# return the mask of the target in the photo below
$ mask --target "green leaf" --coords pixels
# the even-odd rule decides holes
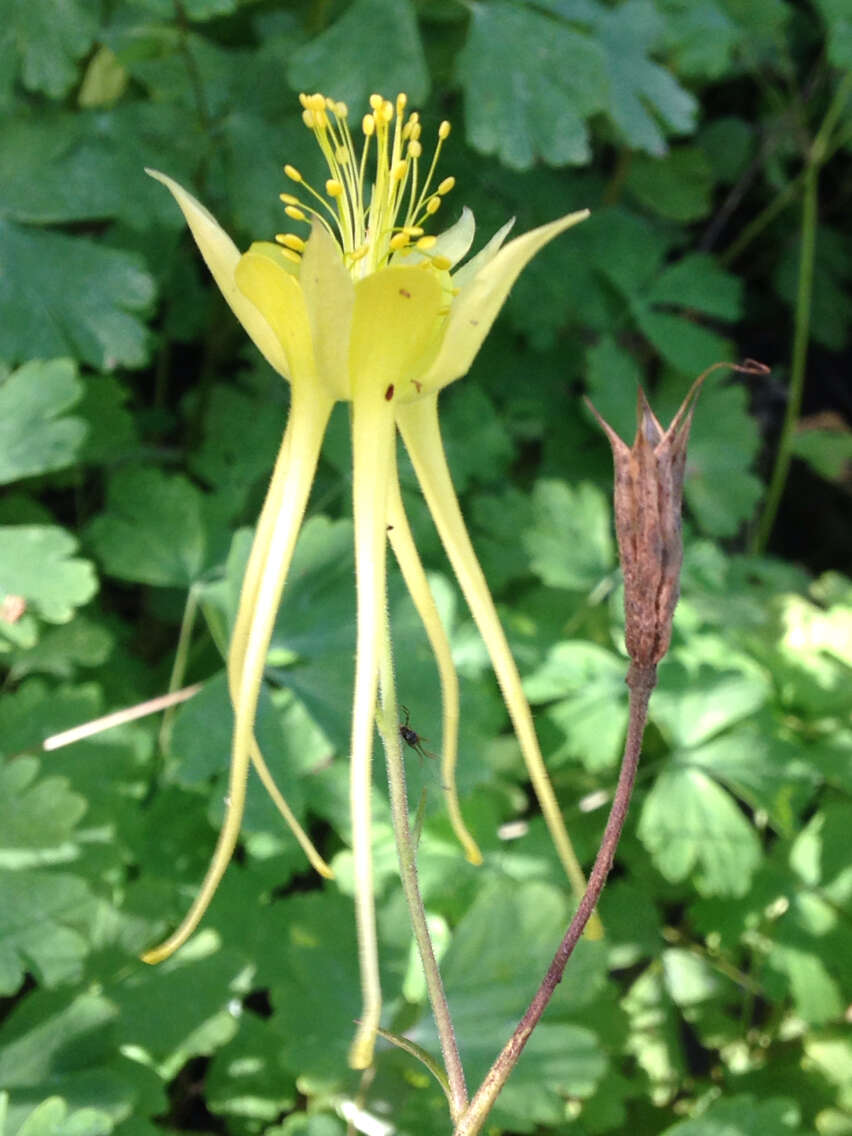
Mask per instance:
[[[128,1116],[134,1105],[136,1094],[129,1074],[134,1065],[117,1057],[113,1030],[118,1014],[116,1006],[99,994],[80,993],[69,995],[35,990],[18,1004],[4,1023],[3,1036],[0,1042],[0,1083],[11,1093],[7,1122],[13,1130],[24,1121],[31,1111],[33,1101],[60,1094],[73,1110],[95,1106],[117,1120]]]
[[[661,670],[659,687],[655,692],[650,711],[651,719],[660,726],[673,745],[683,747],[693,746],[705,741],[755,712],[770,699],[771,689],[767,678],[759,671],[728,670],[723,671],[707,666],[690,669],[671,660]]]
[[[67,778],[59,776],[38,777],[41,763],[35,758],[22,756],[0,767],[0,868],[30,867],[73,859],[77,849],[72,840],[73,831],[86,809],[86,799],[70,791]]]
[[[217,1050],[205,1075],[205,1096],[208,1106],[213,1113],[228,1119],[235,1126],[243,1123],[272,1122],[285,1113],[292,1113],[305,1120],[304,1114],[296,1111],[297,1090],[293,1080],[282,1067],[278,1052],[278,1037],[272,1024],[249,1013],[243,1013],[239,1025],[239,1031],[232,1040]],[[269,1136],[275,1129],[265,1129],[265,1136]]]
[[[692,253],[681,258],[673,264],[666,267],[654,281],[647,298],[655,306],[668,306],[692,309],[721,320],[732,321],[739,319],[742,314],[743,285],[740,279],[719,267],[713,257],[702,253]]]
[[[748,889],[751,878],[761,859],[760,843],[755,832],[727,793],[702,772],[683,763],[683,759],[664,770],[651,789],[643,804],[638,825],[638,834],[663,877],[674,882],[682,880],[692,873],[697,890],[703,895],[743,895]]]
[[[474,480],[486,484],[504,481],[515,451],[505,426],[492,401],[481,387],[473,384],[455,383],[441,399],[441,432],[456,491],[460,494],[466,491]]]
[[[568,925],[569,913],[563,890],[537,881],[527,881],[522,888],[504,878],[487,882],[456,929],[441,967],[465,1066],[472,1083],[478,1084],[527,1004]],[[495,1124],[531,1132],[533,1123],[557,1125],[564,1114],[564,1095],[583,1098],[590,1096],[607,1068],[607,1059],[593,1030],[570,1019],[579,1015],[577,1006],[600,979],[594,976],[605,960],[599,945],[582,943],[575,954],[575,966],[569,968],[548,1007],[546,1018],[537,1026],[492,1115]],[[424,1018],[407,1036],[431,1051],[437,1050],[432,1022]],[[583,972],[582,957],[590,969]]]
[[[848,314],[852,292],[852,243],[845,232],[821,224],[817,233],[810,313],[810,333],[816,341],[833,351],[842,351],[849,339]],[[791,309],[795,308],[799,288],[800,244],[798,237],[791,237],[781,245],[781,252],[773,277],[773,284],[778,294]]]
[[[713,120],[700,132],[699,143],[709,161],[716,179],[727,185],[733,184],[743,172],[749,161],[753,158],[755,146],[755,132],[751,124],[743,118],[733,117],[721,117]]]
[[[393,99],[397,91],[406,91],[413,103],[422,103],[428,95],[430,84],[429,70],[424,57],[415,11],[410,0],[356,0],[340,18],[324,32],[291,54],[287,71],[288,81],[294,90],[321,91],[348,104],[356,122],[367,108],[368,97],[374,91],[372,75],[382,75],[384,97]]]
[[[795,456],[803,460],[820,476],[829,481],[841,483],[847,470],[852,464],[852,432],[839,424],[837,429],[806,428],[802,425],[792,439],[792,451]]]
[[[473,542],[489,586],[496,592],[502,590],[510,580],[528,576],[530,572],[530,561],[528,553],[523,544],[517,540],[518,534],[532,525],[532,511],[529,497],[518,489],[508,487],[499,494],[473,494],[467,515]]]
[[[247,993],[248,960],[239,948],[210,949],[217,936],[208,930],[198,935],[191,945],[166,962],[155,967],[135,965],[132,974],[121,978],[108,992],[122,1013],[117,1028],[121,1045],[139,1048],[170,1080],[193,1057],[210,1054],[232,1039],[238,1027],[233,999]]]
[[[627,718],[626,661],[611,652],[586,641],[571,642],[562,640],[552,648],[543,664],[524,680],[525,693],[533,704],[559,700],[547,710],[547,718],[561,734],[558,747],[548,760],[555,765],[567,759],[580,760],[592,773],[610,767],[618,760],[623,746]]]
[[[93,719],[103,712],[103,701],[100,688],[92,684],[84,686],[59,688],[49,686],[41,679],[31,678],[20,684],[14,692],[7,693],[0,701],[0,748],[6,754],[12,756],[33,748],[40,748],[44,740],[52,734]]]
[[[292,896],[273,905],[259,929],[255,954],[260,982],[270,985],[273,1005],[280,1007],[271,1024],[275,1025],[281,1058],[287,1070],[302,1077],[338,1082],[345,1075],[347,1051],[360,1002],[353,908],[351,902],[328,887],[321,892]],[[383,968],[390,964],[389,952],[383,952]]]
[[[83,398],[78,406],[79,413],[87,421],[88,431],[82,447],[81,460],[88,464],[108,464],[128,460],[136,451],[139,445],[136,422],[127,404],[130,396],[130,391],[112,376],[93,376],[87,376]]]
[[[17,1134],[9,1132],[6,1136],[106,1136],[114,1128],[114,1120],[108,1113],[94,1108],[82,1108],[72,1112],[64,1098],[54,1095],[45,1100],[33,1109],[17,1130]],[[0,1132],[4,1131],[0,1125]]]
[[[666,153],[665,130],[678,134],[691,132],[694,128],[698,107],[696,99],[664,68],[649,57],[663,38],[664,25],[656,9],[648,0],[628,0],[612,8],[596,7],[593,18],[603,48],[606,53],[611,92],[609,115],[628,146],[657,157]]]
[[[259,398],[252,398],[234,387],[217,384],[207,394],[203,442],[191,457],[191,471],[217,491],[224,503],[228,516],[235,516],[243,508],[248,494],[255,484],[268,480],[283,434],[284,424],[262,404]]]
[[[798,746],[778,736],[774,731],[771,716],[760,716],[755,724],[748,723],[690,751],[690,760],[721,782],[754,810],[761,809],[767,813],[772,824],[785,835],[792,835],[797,820],[819,783],[820,778]]]
[[[684,498],[691,515],[704,531],[715,536],[731,536],[751,516],[763,492],[763,485],[751,471],[760,447],[760,437],[757,425],[748,410],[748,392],[744,384],[721,373],[710,377],[704,386],[690,433],[684,489]],[[670,420],[688,388],[682,379],[672,376],[655,391],[653,402],[658,416],[664,423]]]
[[[83,0],[66,0],[59,6],[49,0],[18,0],[4,9],[4,33],[18,55],[21,78],[25,88],[31,91],[40,91],[52,98],[62,98],[79,77],[77,63],[88,51],[97,33],[98,23],[96,12]]]
[[[25,227],[0,219],[0,261],[15,266],[14,271],[0,274],[0,357],[10,361],[37,356],[73,356],[99,370],[110,370],[119,365],[138,367],[147,361],[148,345],[146,330],[133,313],[149,306],[154,294],[153,280],[135,255],[93,243],[87,239]]]
[[[695,1118],[677,1123],[663,1130],[662,1136],[790,1136],[800,1132],[798,1106],[792,1101],[782,1098],[757,1099],[750,1095],[737,1095],[715,1100]]]
[[[110,575],[161,587],[185,587],[196,581],[205,564],[207,541],[203,513],[203,494],[183,476],[167,474],[153,467],[119,469],[109,481],[106,511],[91,523],[87,532],[88,540]]]
[[[29,608],[43,620],[53,623],[64,623],[71,619],[75,609],[88,602],[97,591],[97,581],[91,562],[72,557],[77,548],[77,541],[63,529],[47,526],[21,525],[0,527],[0,595],[14,595],[24,597]]]
[[[674,72],[679,76],[709,79],[717,79],[724,75],[741,35],[722,6],[710,0],[663,0],[658,6],[666,18],[665,42]]]
[[[10,995],[16,992],[28,971],[32,971],[41,983],[49,987],[81,977],[83,960],[88,952],[88,946],[82,932],[90,915],[91,896],[86,881],[75,875],[25,870],[10,872],[0,870],[0,994]],[[8,1086],[9,1082],[2,1078],[0,1082]],[[3,1063],[0,1049],[0,1070]]]
[[[679,1033],[679,1021],[675,1005],[667,988],[661,968],[657,965],[652,965],[643,971],[631,986],[623,1001],[623,1006],[630,1020],[631,1028],[626,1047],[633,1055],[650,1080],[652,1101],[658,1106],[669,1102],[675,1093],[685,1070],[685,1065]]]
[[[673,150],[664,158],[655,158],[640,154],[636,155],[630,165],[626,183],[627,188],[647,209],[669,219],[682,222],[700,220],[710,212],[713,183],[711,168],[702,151],[694,146],[683,146]]]
[[[63,413],[77,403],[83,391],[72,360],[54,360],[50,362],[34,361],[24,365],[4,379],[0,388],[0,484],[62,468],[73,463],[87,430],[85,422],[79,418],[67,416]]]
[[[815,4],[821,15],[828,32],[828,58],[832,65],[842,71],[846,71],[852,68],[852,15],[845,0],[816,0]]]
[[[589,397],[604,420],[608,422],[620,437],[631,442],[636,430],[636,391],[642,380],[642,372],[634,357],[615,341],[612,336],[606,335],[587,351],[585,371]]]
[[[592,484],[582,484],[573,488],[560,481],[542,480],[535,484],[532,497],[533,517],[532,525],[521,534],[521,539],[529,555],[533,572],[548,586],[588,591],[597,586],[612,569],[614,556],[610,511],[605,495]]]
[[[606,108],[608,94],[604,55],[595,40],[560,18],[498,0],[488,5],[474,5],[467,40],[457,59],[457,70],[466,95],[466,136],[470,145],[483,154],[495,154],[504,164],[515,170],[529,169],[538,158],[553,166],[587,164],[591,156],[586,122],[591,115]],[[535,66],[525,70],[523,83],[518,81],[517,60],[524,57],[535,58]]]

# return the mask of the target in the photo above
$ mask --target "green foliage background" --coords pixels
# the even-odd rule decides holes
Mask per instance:
[[[280,783],[336,868],[337,881],[321,887],[260,792],[251,793],[243,843],[199,936],[166,965],[149,969],[137,957],[179,918],[201,879],[221,815],[231,726],[220,654],[252,526],[286,416],[287,386],[260,361],[210,283],[169,196],[141,172],[151,164],[192,186],[241,245],[281,229],[282,162],[315,168],[295,92],[320,88],[358,109],[371,91],[407,90],[430,132],[444,116],[455,123],[442,171],[458,178],[446,209],[474,208],[482,241],[512,214],[521,229],[587,205],[594,216],[540,256],[521,279],[471,374],[441,399],[448,450],[466,514],[517,653],[559,798],[585,863],[592,861],[621,749],[626,710],[618,576],[611,533],[609,453],[579,399],[584,390],[622,433],[630,434],[638,380],[666,422],[694,374],[718,359],[758,355],[774,368],[769,379],[712,379],[701,397],[689,459],[686,565],[672,651],[660,672],[637,795],[602,911],[607,940],[583,944],[494,1115],[492,1133],[838,1136],[852,1132],[852,1056],[841,1026],[851,983],[850,866],[852,583],[805,542],[792,561],[746,554],[783,401],[799,275],[799,192],[812,138],[852,69],[852,23],[844,0],[535,0],[304,0],[0,0],[0,481],[0,657],[6,676],[0,714],[0,1125],[6,1136],[137,1136],[182,1129],[244,1136],[342,1136],[341,1105],[360,1091],[344,1059],[359,1001],[348,848],[346,752],[354,636],[346,410],[335,419],[275,636],[259,729]],[[420,872],[469,1078],[475,1084],[524,1008],[571,914],[566,889],[529,792],[495,684],[408,472],[409,507],[463,674],[462,806],[487,857],[480,870],[466,864],[442,813],[434,769],[411,765],[412,796],[427,792]],[[851,280],[849,102],[824,170],[810,334],[814,356],[847,389]],[[376,843],[387,1025],[436,1048],[397,881],[385,793],[378,772]],[[442,1094],[409,1056],[387,1048],[359,1103],[403,1135],[448,1132]],[[186,678],[205,687],[166,724],[146,718],[55,751],[41,750],[49,735],[165,691],[187,602],[206,617],[193,626]],[[418,732],[438,734],[437,678],[414,614],[396,581],[392,611],[401,694]],[[827,421],[797,435],[794,448],[813,468],[813,510],[842,497],[850,434]]]

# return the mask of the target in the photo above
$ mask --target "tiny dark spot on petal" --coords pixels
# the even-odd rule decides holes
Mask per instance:
[[[411,298],[411,294],[408,290],[404,288],[400,288],[398,293],[406,298]]]
[[[387,388],[385,392],[385,400],[389,401],[393,398],[394,392],[394,385],[390,384]]]

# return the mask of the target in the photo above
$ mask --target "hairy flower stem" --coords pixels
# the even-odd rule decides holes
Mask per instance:
[[[474,1096],[468,1109],[454,1130],[454,1136],[474,1136],[480,1129],[561,979],[566,965],[589,919],[593,913],[610,871],[627,814],[639,760],[650,695],[656,683],[656,665],[642,665],[632,662],[626,679],[630,692],[630,706],[626,743],[616,790],[598,854],[591,872],[585,893],[545,976],[539,988],[513,1034],[497,1058]]]
[[[468,1105],[467,1088],[450,1012],[427,924],[426,914],[418,882],[415,845],[411,835],[404,765],[395,688],[389,621],[385,608],[379,669],[382,712],[377,719],[385,751],[392,821],[400,869],[401,881],[417,946],[424,972],[427,991],[434,1015],[449,1085],[452,1123],[458,1122]]]

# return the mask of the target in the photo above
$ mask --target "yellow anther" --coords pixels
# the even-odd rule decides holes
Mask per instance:
[[[431,263],[435,268],[441,271],[445,271],[450,269],[453,263],[445,256],[439,255],[432,258]]]
[[[394,112],[394,108],[392,102],[385,100],[382,105],[379,112],[385,123],[389,123],[393,120]]]
[[[411,138],[415,141],[419,140],[422,130],[422,128],[419,122],[414,122],[416,123],[411,124]]]
[[[416,140],[411,140],[408,145],[408,154],[413,158],[419,158],[422,153],[422,146],[420,142]]]
[[[455,179],[453,176],[449,176],[441,181],[437,188],[437,193],[440,195],[445,195],[455,186]]]
[[[369,99],[369,104],[372,110],[375,111],[379,109],[383,105],[384,99],[379,93],[372,93]]]
[[[344,191],[344,187],[340,181],[336,179],[328,179],[325,183],[325,189],[328,196],[332,198],[336,198],[341,197]]]
[[[299,205],[299,199],[292,194],[282,193],[278,195],[280,199],[285,205]]]
[[[416,243],[416,248],[420,251],[427,251],[435,246],[437,242],[437,236],[430,234],[420,237]]]
[[[303,252],[305,247],[305,241],[301,238],[294,234],[285,233],[287,234],[276,234],[275,240],[285,247],[299,253]]]
[[[394,166],[391,172],[391,179],[395,182],[401,181],[405,178],[408,168],[408,162],[404,159],[397,162]]]
[[[425,207],[426,213],[431,216],[437,212],[441,205],[441,197],[434,196],[427,201]]]
[[[411,238],[417,238],[422,236],[424,231],[421,226],[406,226],[403,231]]]
[[[310,103],[312,109],[319,113],[324,111],[326,107],[326,98],[320,93],[316,93],[311,96]]]
[[[373,114],[365,114],[362,119],[362,130],[365,136],[369,137],[373,135],[375,130],[375,120]]]
[[[303,108],[307,108],[308,104],[308,95],[303,92],[298,94],[298,98],[300,103]]]
[[[404,232],[398,232],[389,240],[389,247],[393,252],[400,251],[408,245],[409,241],[408,235]]]
[[[307,221],[307,216],[303,211],[303,210],[295,206],[286,206],[285,213],[292,219],[302,221]]]
[[[403,92],[399,92],[396,98],[396,108],[397,114],[401,116],[407,104],[407,95]]]
[[[283,247],[280,250],[282,256],[289,261],[296,264],[301,264],[301,258],[299,254],[289,248]]]
[[[445,140],[449,135],[451,131],[451,125],[449,121],[443,120],[439,127],[438,136],[441,141]]]
[[[287,163],[284,167],[284,171],[287,177],[294,181],[300,184],[303,180],[301,173],[293,166]]]
[[[301,115],[303,123],[308,129],[313,130],[315,129],[315,114],[309,107],[308,109],[303,110]]]
[[[339,100],[334,106],[334,112],[339,119],[345,119],[348,115],[348,107],[346,103]]]
[[[362,259],[366,256],[369,250],[369,245],[366,244],[353,251],[350,255],[350,260],[353,264]]]

